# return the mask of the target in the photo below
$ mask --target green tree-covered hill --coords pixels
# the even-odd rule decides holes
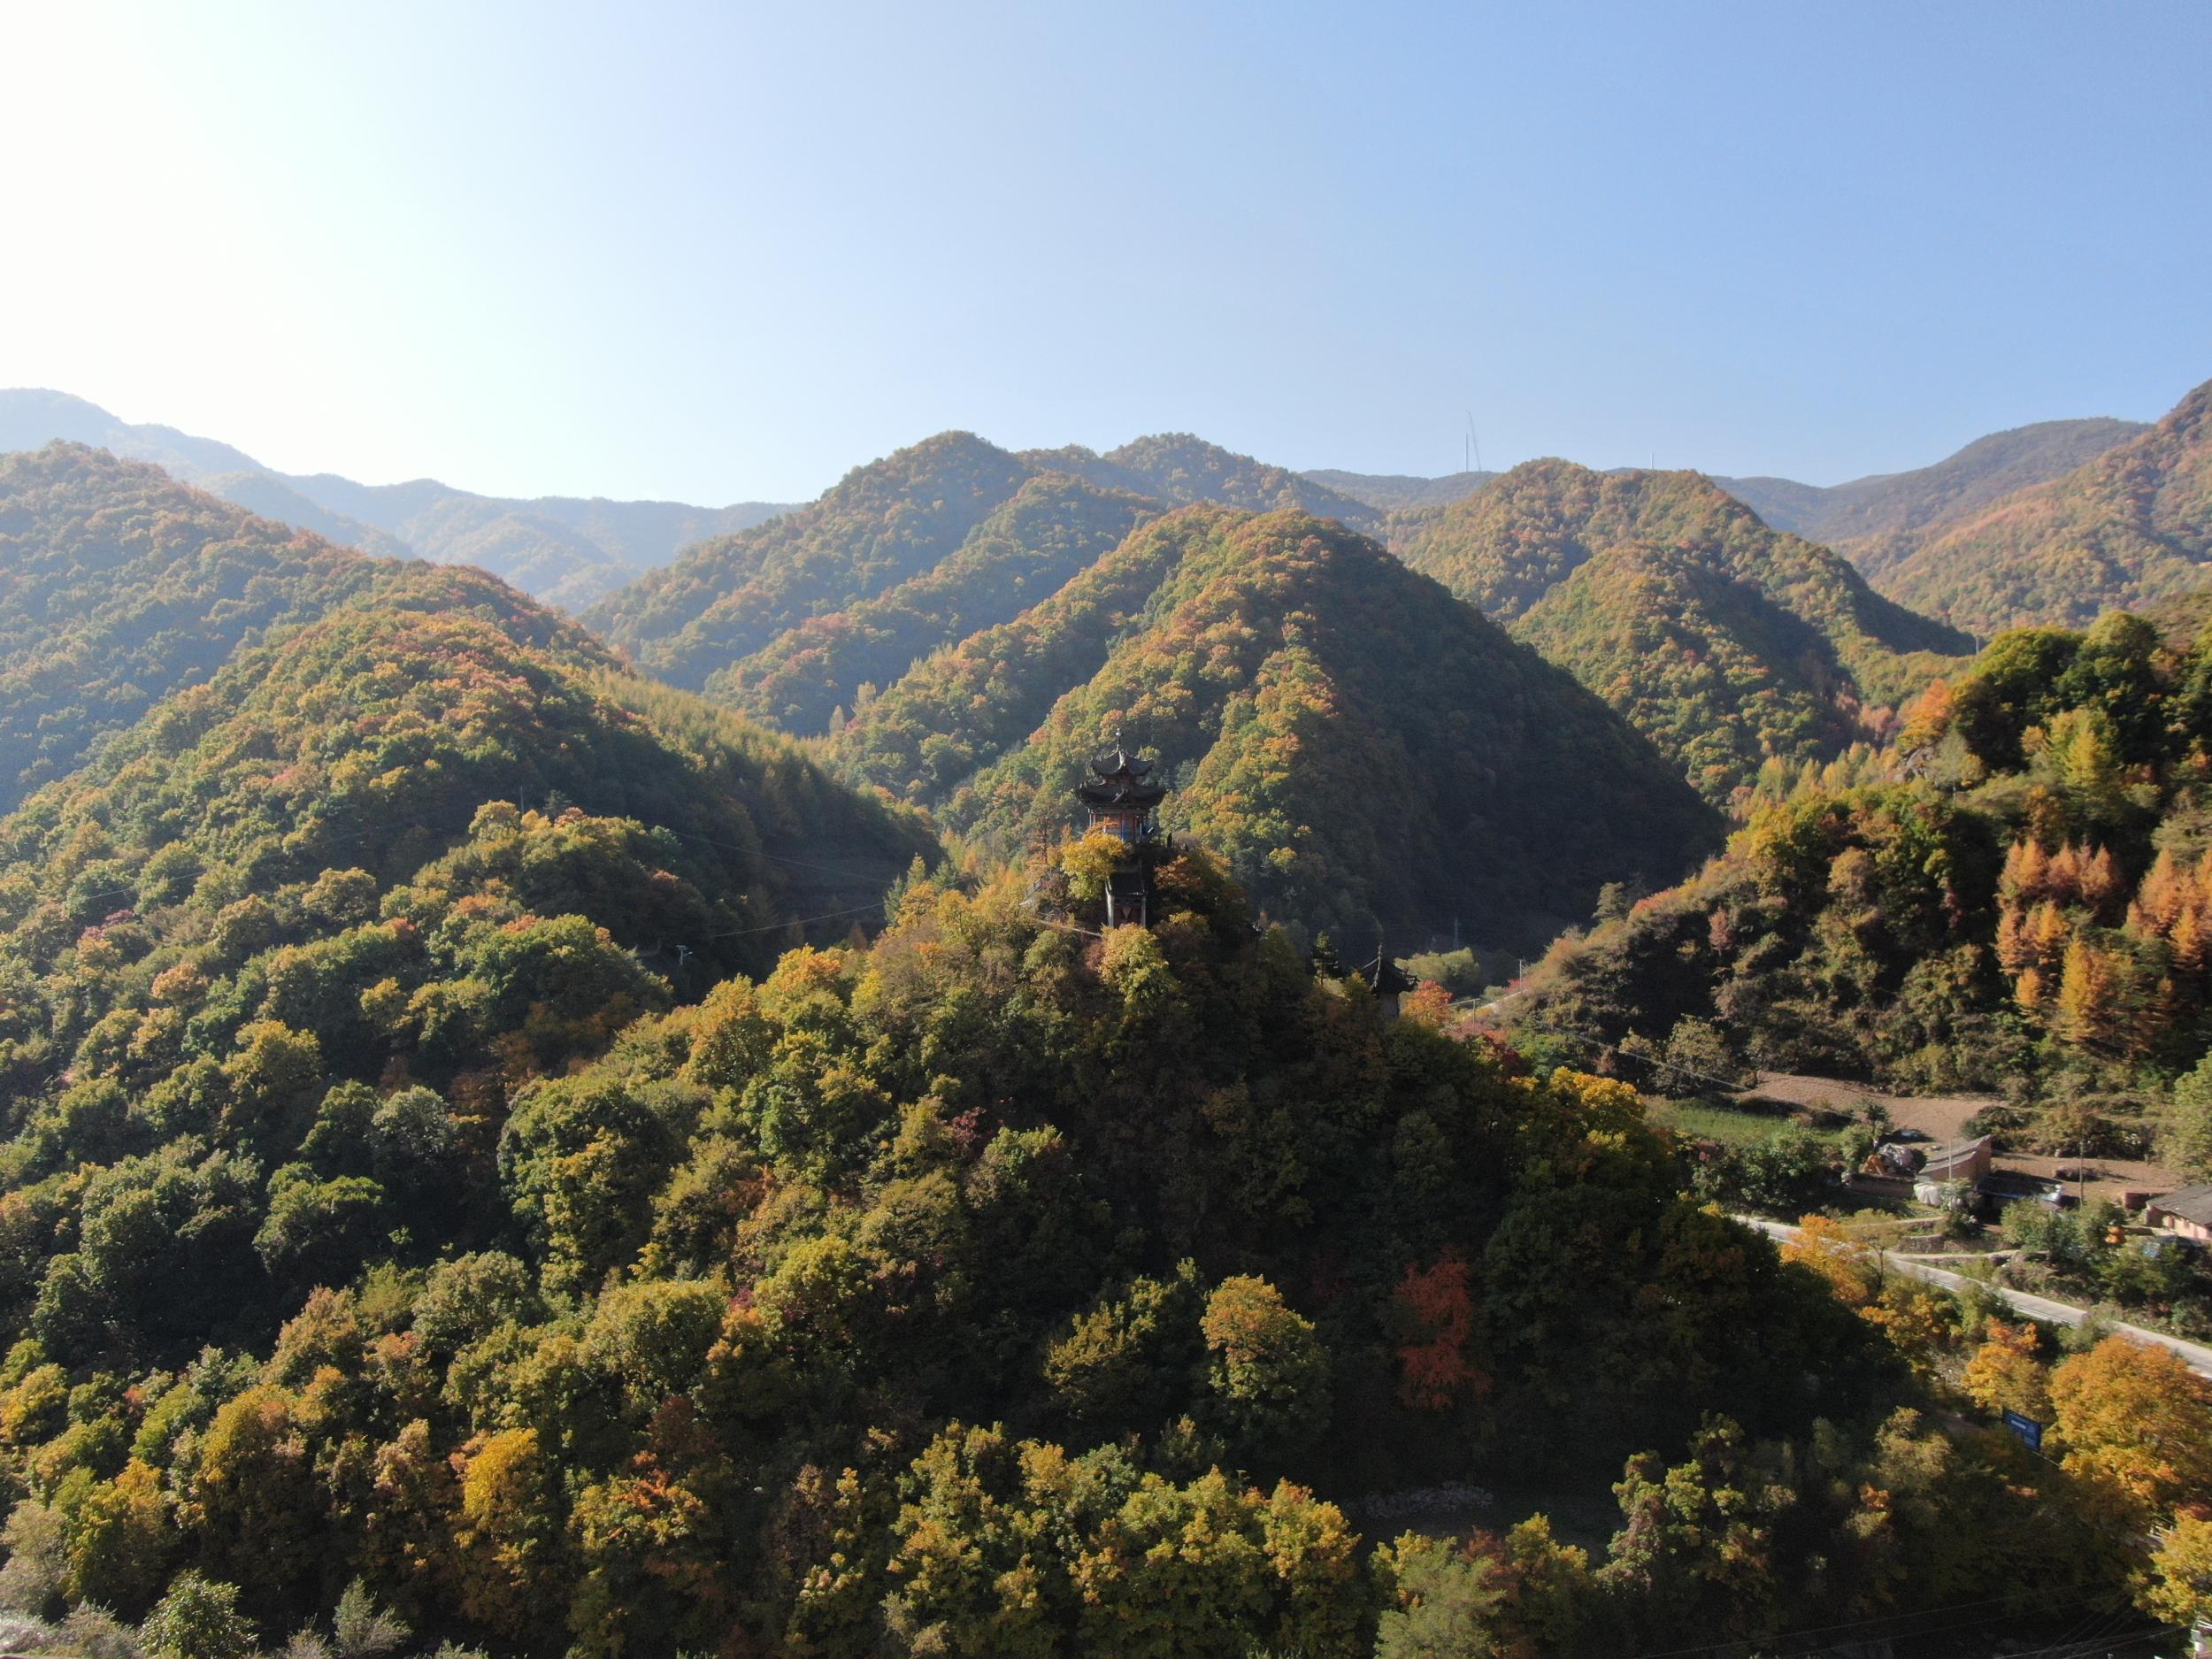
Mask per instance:
[[[2195,388],[2157,424],[2059,479],[2013,495],[1918,549],[1881,573],[1882,589],[1901,602],[1984,635],[2034,623],[2083,626],[2108,609],[2137,607],[2206,585],[2212,552],[2212,381]]]
[[[1276,913],[1368,939],[1379,926],[1421,936],[1453,926],[1499,942],[1531,942],[1606,881],[1679,870],[1712,833],[1712,820],[1655,752],[1571,680],[1360,535],[1308,515],[1188,508],[1153,523],[1048,601],[929,660],[864,706],[829,751],[848,774],[933,805],[949,826],[1005,849],[1056,835],[1074,814],[1071,793],[1088,757],[1118,729],[1159,760],[1176,784],[1164,821],[1219,851],[1257,900]]]
[[[1695,472],[1599,472],[1560,460],[1517,466],[1465,500],[1394,519],[1393,546],[1408,563],[1524,636],[1629,716],[1716,802],[1730,802],[1767,757],[1828,757],[1859,732],[1875,710],[1916,691],[1971,641],[1875,594],[1849,565],[1827,549],[1767,527],[1748,508]],[[1582,576],[1586,566],[1617,551],[1624,555]]]
[[[705,542],[591,609],[587,619],[654,674],[690,687],[715,683],[738,707],[803,730],[819,729],[833,708],[850,703],[862,683],[885,684],[924,654],[1038,598],[1055,572],[1064,580],[1078,553],[1103,551],[1102,531],[1122,522],[1136,497],[1155,508],[1204,501],[1257,510],[1294,505],[1369,526],[1379,520],[1366,506],[1289,473],[1181,434],[1141,439],[1102,456],[1081,447],[1010,454],[966,433],[946,433],[854,471],[818,501],[754,529]],[[1018,572],[1023,586],[1010,595],[1004,580]]]
[[[1609,548],[1581,565],[1525,613],[1513,631],[1517,637],[1596,692],[1681,767],[1691,783],[1725,803],[1772,757],[1795,763],[1833,757],[1861,734],[1855,688],[1824,635],[1793,612],[1766,599],[1756,588],[1717,573],[1694,556],[1648,542],[1629,541]]]

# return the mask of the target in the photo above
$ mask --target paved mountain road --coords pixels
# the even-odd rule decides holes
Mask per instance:
[[[2086,1319],[2088,1310],[2039,1296],[1998,1286],[1985,1286],[2017,1313],[2044,1323],[2076,1325]],[[2212,1347],[2179,1339],[2150,1329],[2115,1321],[2114,1331],[2142,1341],[2161,1346],[2174,1351],[2200,1373],[2212,1377]],[[1883,1251],[1881,1256],[1885,1268],[1961,1294],[1978,1283],[1963,1276],[1893,1252]],[[1796,1225],[1748,1216],[1738,1216],[1734,1218],[1784,1243],[1794,1239],[1801,1230]]]

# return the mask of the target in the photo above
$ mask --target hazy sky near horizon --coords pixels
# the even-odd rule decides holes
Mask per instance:
[[[1022,448],[1185,429],[1286,465],[1432,473],[1456,469],[1469,410],[1492,467],[1541,454],[1832,481],[1930,462],[1985,431],[2065,415],[2157,416],[2212,368],[2212,6],[2197,4],[1411,5],[183,5],[74,0],[11,9],[0,99],[12,230],[0,269],[0,385],[47,386],[243,448],[270,465],[383,481],[426,474],[489,493],[789,500],[811,497],[851,466],[948,426]]]

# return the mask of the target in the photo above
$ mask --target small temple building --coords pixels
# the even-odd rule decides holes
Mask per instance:
[[[1379,938],[1375,957],[1371,962],[1355,971],[1356,976],[1365,981],[1386,1018],[1395,1018],[1400,1012],[1402,997],[1417,987],[1417,982],[1386,954],[1382,942]]]
[[[1169,842],[1158,833],[1156,811],[1168,790],[1154,775],[1156,765],[1128,752],[1118,733],[1113,748],[1089,759],[1090,778],[1079,786],[1075,793],[1089,811],[1088,832],[1111,834],[1125,843],[1127,852],[1109,879],[1106,896],[1107,926],[1148,926],[1152,868]]]

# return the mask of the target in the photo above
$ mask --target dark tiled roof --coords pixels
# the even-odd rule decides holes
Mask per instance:
[[[1126,749],[1121,738],[1118,733],[1113,749],[1093,757],[1090,762],[1091,769],[1102,777],[1110,778],[1124,776],[1141,780],[1153,771],[1153,763],[1146,761]]]
[[[2151,1205],[2162,1213],[2175,1216],[2200,1225],[2212,1225],[2212,1183],[2181,1189],[2151,1201]]]

